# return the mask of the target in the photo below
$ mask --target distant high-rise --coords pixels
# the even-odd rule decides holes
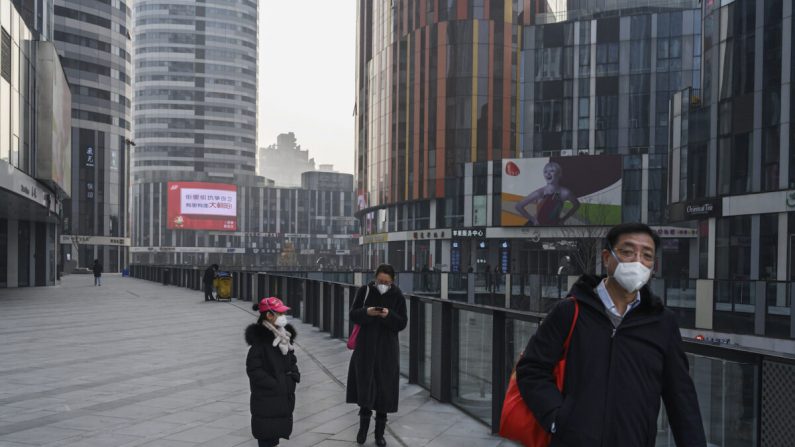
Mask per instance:
[[[256,159],[257,75],[257,2],[252,0],[208,0],[201,2],[154,0],[140,0],[136,2],[135,54],[136,76],[135,91],[135,124],[136,144],[132,169],[133,183],[140,184],[160,181],[179,180],[179,176],[208,181],[239,181],[255,176]]]
[[[274,181],[277,186],[301,186],[301,173],[315,170],[315,162],[313,158],[309,158],[309,151],[301,149],[293,132],[278,134],[276,145],[260,148],[259,161],[259,174]]]
[[[128,30],[131,25],[131,11],[128,0],[115,0],[111,2],[72,0],[54,0],[54,40],[71,87],[72,97],[72,198],[65,203],[64,234],[74,236],[72,246],[65,249],[64,256],[84,267],[90,266],[95,258],[102,260],[106,272],[118,271],[126,265],[129,242],[128,208],[129,162],[128,142],[131,136],[131,37]]]

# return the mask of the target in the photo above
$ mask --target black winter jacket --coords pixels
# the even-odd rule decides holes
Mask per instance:
[[[358,290],[349,315],[350,321],[361,326],[357,339],[357,344],[350,361],[347,380],[346,401],[377,412],[393,413],[398,411],[400,366],[398,333],[404,329],[408,322],[405,299],[399,288],[394,285],[382,296],[371,282]],[[367,316],[366,307],[381,307],[388,308],[389,312],[386,318]],[[365,304],[363,300],[369,287],[369,294]]]
[[[211,266],[204,271],[203,277],[204,289],[207,290],[211,290],[213,287],[213,281],[215,277],[215,271]]]
[[[516,368],[517,384],[522,397],[543,427],[550,431],[554,421],[556,427],[550,447],[654,447],[661,396],[665,405],[677,447],[706,447],[706,441],[694,386],[688,372],[688,362],[681,346],[681,335],[674,315],[645,285],[641,290],[641,303],[628,314],[615,330],[595,289],[602,278],[583,275],[569,293],[579,301],[579,315],[568,351],[563,393],[555,387],[552,371],[554,365],[562,355],[562,346],[570,328],[574,314],[574,300],[563,300],[549,313],[529,342]]]
[[[92,270],[95,277],[99,277],[102,275],[103,271],[103,266],[101,263],[97,262],[92,265]]]
[[[288,439],[292,431],[293,420],[292,416],[295,405],[295,389],[300,377],[294,352],[283,355],[279,348],[271,346],[275,335],[261,324],[252,324],[245,329],[245,340],[250,346],[246,362],[246,368],[249,379],[251,392],[250,404],[252,433],[255,439],[272,440],[281,438]],[[285,327],[294,340],[297,332],[290,324]]]

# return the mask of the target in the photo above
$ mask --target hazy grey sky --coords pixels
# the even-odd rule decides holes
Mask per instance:
[[[259,147],[274,144],[279,133],[294,132],[302,149],[307,149],[318,164],[331,163],[340,172],[354,173],[354,121],[352,114],[355,101],[355,86],[356,8],[354,0],[265,0],[259,2],[260,15],[259,32]]]

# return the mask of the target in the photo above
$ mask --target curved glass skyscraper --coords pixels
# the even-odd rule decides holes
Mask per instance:
[[[135,2],[135,112],[135,143],[132,169],[133,193],[133,253],[146,253],[147,262],[175,262],[168,254],[187,255],[219,248],[235,250],[241,226],[238,221],[246,218],[246,205],[227,215],[227,222],[220,227],[209,225],[207,218],[193,225],[169,214],[186,214],[168,191],[170,182],[194,182],[183,187],[206,188],[195,197],[216,197],[206,193],[206,189],[225,188],[241,204],[251,203],[247,187],[265,186],[263,179],[256,176],[258,6],[256,0],[140,0]],[[148,247],[169,247],[172,252],[149,252]],[[188,258],[179,258],[176,262],[186,262]],[[220,206],[216,201],[205,206]]]
[[[578,227],[607,225],[623,220],[663,224],[668,133],[668,105],[672,94],[685,86],[700,86],[701,12],[696,0],[633,1],[629,0],[528,1],[524,0],[399,0],[384,2],[358,1],[356,122],[357,186],[366,267],[387,262],[409,270],[432,266],[453,271],[492,266],[534,273],[553,271],[558,261],[543,254],[544,239],[562,239],[562,224]],[[543,168],[549,162],[562,184],[574,189],[579,200],[534,199],[531,193],[544,185]],[[588,184],[587,179],[601,179],[604,185]],[[541,209],[545,219],[530,216]]]
[[[201,2],[177,0],[140,0],[135,3],[135,19],[134,60],[136,69],[135,98],[135,145],[132,172],[134,183],[175,180],[181,174],[213,177],[220,180],[255,174],[256,155],[257,77],[257,2],[252,0],[208,0]]]

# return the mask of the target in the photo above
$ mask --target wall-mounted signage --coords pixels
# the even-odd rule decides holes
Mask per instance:
[[[678,221],[697,220],[715,217],[720,217],[722,214],[722,199],[718,198],[705,199],[673,204],[668,208],[669,217],[670,221]]]
[[[474,228],[452,229],[452,236],[455,238],[483,238],[486,236],[486,232],[485,228],[479,227]]]

